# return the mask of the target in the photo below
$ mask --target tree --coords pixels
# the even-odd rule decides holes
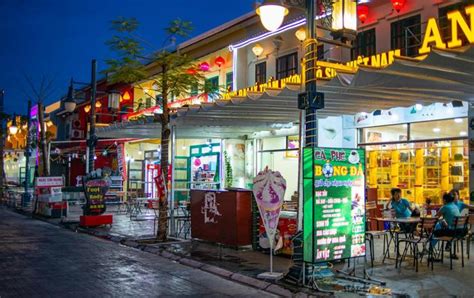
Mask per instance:
[[[42,163],[42,169],[41,176],[49,176],[49,162],[48,145],[48,141],[45,122],[44,119],[44,103],[54,92],[54,80],[45,75],[42,76],[39,85],[36,85],[31,77],[25,74],[24,76],[27,83],[29,87],[29,92],[25,92],[25,97],[34,99],[38,106],[38,119],[40,130],[40,147]]]
[[[166,37],[160,50],[155,50],[152,45],[136,33],[140,25],[135,18],[122,18],[112,21],[112,28],[115,32],[114,36],[106,43],[115,54],[116,58],[107,60],[107,68],[104,72],[108,74],[111,83],[135,83],[145,80],[151,80],[156,87],[156,91],[160,94],[157,105],[161,106],[162,112],[158,119],[161,123],[161,166],[166,186],[168,181],[169,152],[170,136],[170,110],[167,104],[174,98],[187,97],[191,86],[197,86],[202,93],[211,93],[215,92],[212,87],[204,79],[203,75],[195,64],[192,58],[173,49],[177,38],[187,37],[192,30],[191,23],[178,19],[170,22],[169,26],[165,28]],[[157,240],[162,241],[167,240],[168,220],[168,209],[167,198],[160,200]],[[150,78],[146,68],[151,64],[158,68],[158,73]],[[144,55],[145,49],[151,47],[154,52],[150,55]]]

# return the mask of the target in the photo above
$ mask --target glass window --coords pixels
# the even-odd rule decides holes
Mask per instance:
[[[255,83],[260,84],[262,84],[266,82],[266,62],[262,62],[255,65]]]
[[[351,56],[352,54],[352,60],[356,60],[358,56],[362,56],[367,57],[376,54],[376,33],[375,28],[367,30],[358,33],[352,49]]]
[[[401,125],[397,125],[374,127],[366,128],[362,128],[361,143],[378,143],[389,142],[408,141],[408,125],[403,124]]]
[[[324,44],[319,44],[317,47],[317,59],[320,60],[324,60],[325,51],[324,48]]]
[[[470,20],[466,16],[464,8],[467,6],[474,4],[474,0],[465,0],[460,3],[458,3],[443,7],[440,7],[438,11],[439,19],[439,25],[442,37],[444,42],[450,41],[451,37],[451,22],[447,18],[447,14],[452,11],[459,10],[466,20]],[[469,44],[467,38],[461,33],[459,36],[463,45]]]
[[[466,118],[457,118],[453,119],[436,121],[413,123],[410,126],[410,140],[435,139],[447,138],[462,137],[467,137],[467,123]]]
[[[233,72],[230,72],[226,74],[226,90],[229,92],[233,90]]]
[[[407,18],[391,23],[391,50],[400,49],[402,54],[406,56],[414,56],[418,55],[418,50],[421,44],[421,19],[420,14],[412,17]]]
[[[282,57],[279,57],[276,62],[277,62],[276,78],[277,80],[285,78],[298,73],[298,62],[297,53],[293,53]]]

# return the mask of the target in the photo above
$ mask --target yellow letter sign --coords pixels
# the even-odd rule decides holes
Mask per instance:
[[[442,40],[439,28],[436,19],[432,18],[428,20],[428,21],[422,46],[419,50],[419,54],[424,54],[429,53],[431,49],[430,47],[431,43],[435,43],[437,48],[446,48],[445,44]]]

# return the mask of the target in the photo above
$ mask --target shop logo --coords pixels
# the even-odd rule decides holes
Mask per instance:
[[[358,164],[360,162],[360,158],[359,154],[356,150],[352,150],[349,156],[348,161],[352,164]]]
[[[329,178],[331,178],[333,176],[334,170],[333,166],[329,163],[326,163],[323,167],[322,172],[324,176],[324,177]]]
[[[212,192],[207,192],[209,193],[205,193],[204,202],[203,206],[201,208],[201,212],[204,216],[204,223],[217,223],[217,221],[216,217],[218,216],[222,216],[219,211],[217,207],[218,207],[218,205],[216,201],[216,194]]]

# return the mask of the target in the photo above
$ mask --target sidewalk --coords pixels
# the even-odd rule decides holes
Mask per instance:
[[[114,224],[110,227],[103,227],[87,229],[78,227],[78,222],[81,209],[71,207],[69,219],[61,224],[69,229],[86,233],[138,249],[157,254],[179,262],[183,262],[187,265],[205,270],[211,270],[216,274],[241,279],[243,283],[269,286],[269,284],[256,279],[256,275],[269,270],[269,255],[258,251],[253,251],[249,246],[238,250],[200,241],[178,239],[162,244],[146,244],[140,240],[153,238],[153,221],[132,221],[125,215],[117,215],[112,207],[107,211],[114,215]],[[394,260],[387,260],[385,264],[381,264],[381,241],[376,241],[376,252],[374,269],[367,265],[368,273],[374,278],[387,282],[387,287],[391,288],[393,293],[398,293],[397,297],[424,297],[428,296],[439,297],[452,295],[457,296],[470,296],[474,290],[474,286],[470,280],[474,272],[474,262],[465,259],[465,267],[461,268],[461,260],[454,261],[454,269],[449,271],[449,261],[442,264],[436,262],[433,273],[426,265],[426,259],[420,264],[419,273],[415,272],[410,258],[404,262],[401,269],[394,269]],[[302,291],[314,295],[322,294],[303,287],[298,287],[281,280],[275,284],[283,295]],[[292,261],[288,257],[274,256],[274,271],[286,273],[292,265]],[[356,264],[358,276],[362,275],[364,264],[363,259],[359,259]],[[347,263],[335,264],[335,269],[347,269]],[[60,219],[44,219],[55,224],[60,224]],[[335,296],[345,296],[351,293],[339,293]]]

